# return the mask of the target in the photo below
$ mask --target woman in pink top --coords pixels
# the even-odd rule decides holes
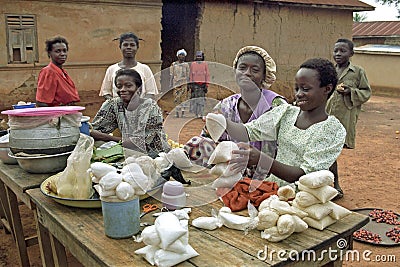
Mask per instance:
[[[46,50],[51,61],[51,62],[39,72],[38,83],[36,95],[36,102],[37,106],[49,106],[72,105],[80,101],[80,99],[77,88],[69,75],[62,67],[66,61],[68,53],[68,43],[66,39],[59,36],[46,41]]]

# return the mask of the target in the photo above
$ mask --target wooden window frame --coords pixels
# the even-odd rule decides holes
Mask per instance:
[[[35,15],[21,14],[6,14],[5,17],[6,22],[7,46],[8,64],[30,64],[38,62],[38,55],[36,17]]]

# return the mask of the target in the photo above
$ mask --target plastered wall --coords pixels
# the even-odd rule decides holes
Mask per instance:
[[[400,97],[400,80],[399,76],[400,64],[400,53],[393,54],[395,53],[366,53],[356,52],[352,59],[353,64],[363,67],[365,71],[373,92],[373,94],[382,95],[393,96]]]
[[[0,51],[0,100],[0,110],[9,109],[17,100],[34,101],[34,92],[37,76],[41,68],[48,64],[49,60],[45,48],[45,40],[56,35],[63,35],[69,42],[69,52],[68,59],[64,67],[73,79],[78,88],[83,104],[89,109],[99,109],[103,99],[98,94],[106,68],[110,65],[121,60],[121,55],[118,41],[111,41],[122,33],[130,31],[134,32],[145,41],[140,41],[140,46],[137,56],[138,61],[148,64],[154,72],[159,72],[161,64],[160,57],[161,53],[160,42],[160,36],[161,26],[160,22],[162,5],[161,1],[94,1],[87,3],[80,1],[36,1],[16,1],[0,0]],[[6,42],[5,21],[5,14],[36,14],[39,57],[39,63],[31,64],[8,65],[7,60]]]
[[[257,45],[266,49],[277,64],[277,81],[271,88],[289,98],[293,98],[293,80],[299,65],[306,59],[313,57],[324,57],[332,60],[332,51],[334,42],[341,37],[350,38],[352,30],[352,18],[351,11],[347,10],[322,9],[298,7],[282,7],[274,5],[260,4],[244,4],[205,2],[203,9],[203,16],[199,24],[199,48],[203,49],[208,60],[231,65],[238,50],[245,45]]]

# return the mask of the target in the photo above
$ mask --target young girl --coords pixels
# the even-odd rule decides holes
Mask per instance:
[[[90,135],[97,141],[122,141],[124,147],[153,156],[161,152],[167,152],[170,150],[163,127],[163,119],[161,110],[153,99],[140,97],[143,83],[140,74],[136,71],[132,69],[122,69],[116,72],[115,81],[115,85],[117,89],[117,96],[103,103],[92,122],[93,129]],[[122,138],[110,135],[109,134],[118,128],[122,134]]]
[[[112,65],[107,68],[102,84],[99,95],[104,97],[105,99],[109,99],[117,96],[117,89],[114,84],[116,72],[121,69],[133,69],[137,71],[140,75],[143,82],[142,89],[142,93],[141,97],[153,97],[158,94],[158,90],[153,75],[153,73],[148,65],[141,63],[136,60],[136,55],[139,48],[139,38],[132,32],[120,34],[119,41],[119,46],[123,59],[119,62]]]
[[[339,155],[342,149],[346,133],[340,122],[333,116],[328,116],[325,110],[326,101],[331,95],[337,83],[337,77],[335,68],[329,60],[320,58],[314,58],[303,63],[295,76],[295,90],[296,106],[284,104],[274,108],[257,119],[245,124],[234,123],[228,120],[226,130],[229,135],[236,140],[243,141],[276,140],[279,144],[276,159],[246,144],[238,144],[241,149],[233,152],[240,156],[230,161],[234,164],[233,169],[242,170],[247,166],[257,165],[256,172],[272,174],[265,180],[277,182],[281,186],[297,181],[304,174],[329,168]],[[222,115],[218,114],[221,120]]]

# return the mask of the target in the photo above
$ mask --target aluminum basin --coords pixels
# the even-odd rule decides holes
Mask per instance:
[[[67,157],[73,152],[66,152],[64,153],[51,155],[39,156],[26,157],[22,156],[17,156],[9,154],[9,156],[16,159],[20,167],[24,170],[30,173],[54,173],[64,170],[67,165]]]

